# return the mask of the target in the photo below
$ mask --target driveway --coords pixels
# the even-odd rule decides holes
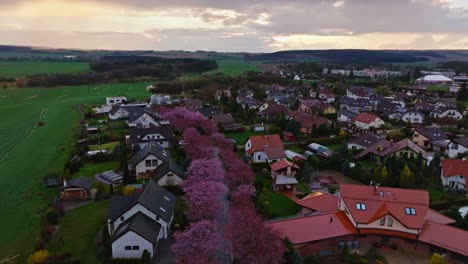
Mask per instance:
[[[168,264],[173,263],[174,254],[173,253],[170,247],[175,241],[171,235],[168,239],[162,239],[156,250],[157,253],[150,263],[153,264]]]

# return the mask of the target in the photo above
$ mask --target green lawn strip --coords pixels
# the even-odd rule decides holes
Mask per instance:
[[[89,177],[94,179],[94,176],[97,174],[105,171],[118,169],[120,166],[120,162],[118,161],[108,161],[110,162],[90,163],[86,163],[81,167],[79,171],[73,174],[72,177],[73,178],[81,176]]]
[[[286,196],[282,194],[271,191],[269,191],[266,195],[267,199],[269,202],[272,210],[273,216],[274,217],[280,217],[293,215],[297,214],[300,210],[301,208],[293,201]]]
[[[53,235],[52,239],[48,244],[48,249],[51,253],[55,253],[59,254],[64,253],[71,253],[74,259],[79,259],[81,263],[91,264],[96,263],[100,263],[96,258],[96,249],[94,241],[98,231],[105,222],[109,201],[105,200],[106,201],[99,201],[68,211],[59,221],[59,227],[57,233]]]
[[[124,95],[131,99],[145,99],[150,95],[144,88],[150,83],[133,83],[129,84],[115,84],[93,85],[42,89],[38,88],[0,89],[0,115],[2,119],[0,126],[0,133],[2,137],[0,144],[0,185],[4,187],[6,191],[0,193],[0,215],[2,219],[0,243],[0,259],[20,254],[18,263],[25,263],[35,244],[35,237],[39,233],[41,210],[49,204],[57,193],[56,189],[43,189],[42,184],[43,177],[50,173],[61,174],[75,144],[77,129],[80,117],[74,106],[86,103],[95,103],[104,104],[106,96]],[[39,121],[43,121],[43,126],[36,126]]]
[[[442,91],[447,92],[449,91],[449,87],[441,85],[431,85],[427,87],[427,90],[432,91]]]
[[[37,74],[45,74],[66,73],[83,72],[90,71],[89,63],[85,62],[61,62],[39,61],[0,61],[0,77],[20,77]]]
[[[244,145],[247,140],[250,136],[259,135],[265,134],[263,132],[259,132],[247,130],[248,131],[237,133],[226,133],[225,136],[226,138],[230,138],[236,140],[236,145]]]
[[[106,149],[107,150],[111,153],[112,153],[116,146],[120,144],[120,142],[118,141],[115,141],[111,142],[99,145],[90,145],[89,147],[90,151]]]

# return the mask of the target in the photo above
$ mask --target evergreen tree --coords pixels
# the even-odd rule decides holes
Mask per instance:
[[[294,134],[295,135],[297,135],[300,131],[300,127],[298,123],[294,120],[292,119],[286,122],[285,130]]]
[[[354,78],[354,73],[352,68],[349,75],[349,78]]]
[[[457,96],[457,100],[460,101],[468,101],[468,92],[467,83],[465,80],[461,86],[458,92]]]
[[[400,175],[400,187],[407,188],[414,187],[415,183],[415,176],[413,172],[412,173],[408,166],[409,165],[405,165]]]
[[[374,180],[379,183],[383,182],[382,181],[382,176],[381,178],[382,172],[382,167],[381,166],[377,167],[374,171]]]

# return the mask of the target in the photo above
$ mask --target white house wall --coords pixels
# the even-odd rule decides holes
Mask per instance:
[[[145,172],[148,170],[155,170],[158,166],[162,164],[162,160],[161,160],[154,155],[152,154],[150,154],[143,160],[137,164],[135,170],[136,174]],[[158,164],[157,166],[153,166],[147,167],[146,164],[146,160],[154,160],[152,159],[156,159],[158,160]]]
[[[112,258],[141,258],[144,250],[147,250],[150,254],[152,258],[153,254],[153,244],[134,232],[130,231],[123,235],[112,243]],[[131,246],[132,250],[125,250],[125,246]],[[137,250],[133,250],[133,245],[134,246],[138,246],[140,248]],[[157,232],[156,230],[153,232]]]
[[[172,172],[169,172],[158,180],[158,185],[163,186],[168,185],[167,182],[169,178],[170,177],[174,180],[172,184],[170,185],[181,185],[183,183],[183,179],[179,176]],[[166,175],[169,173],[173,173],[173,176],[168,176]]]

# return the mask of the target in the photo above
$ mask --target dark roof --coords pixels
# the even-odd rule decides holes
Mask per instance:
[[[112,184],[114,185],[123,183],[123,176],[119,174],[114,171],[106,171],[95,175],[96,180],[101,183],[108,185]]]
[[[416,132],[417,132],[425,137],[430,141],[435,141],[447,139],[448,137],[447,133],[440,129],[441,128],[433,127],[423,127],[416,129],[415,133]]]
[[[129,140],[131,144],[135,144],[143,142],[147,142],[150,140],[143,140],[143,139],[146,135],[153,134],[158,134],[162,135],[165,139],[153,139],[151,140],[158,141],[164,141],[172,139],[174,136],[170,127],[166,126],[157,127],[155,126],[151,126],[148,128],[135,128],[130,130],[130,135]]]
[[[209,118],[210,117],[221,112],[221,109],[219,107],[215,106],[213,107],[205,107],[198,109],[198,112],[205,116]]]
[[[360,145],[366,148],[370,147],[371,146],[377,142],[381,140],[381,139],[379,136],[372,133],[364,133],[355,136],[348,141],[348,144],[355,144]]]
[[[455,142],[463,146],[468,148],[468,137],[463,137],[465,138],[457,138],[453,140]]]
[[[185,106],[188,110],[196,112],[195,111],[202,107],[202,101],[199,99],[186,99],[184,103],[185,103]]]
[[[63,190],[67,188],[75,188],[73,187],[81,188],[86,190],[90,190],[92,186],[94,181],[91,179],[81,176],[80,177],[70,180],[66,182],[66,186],[63,186],[62,189]]]
[[[156,168],[155,173],[153,180],[157,182],[160,179],[168,172],[171,171],[176,174],[176,175],[181,177],[184,178],[185,174],[183,168],[177,164],[174,160],[173,161],[172,159],[168,161],[163,163],[163,164]]]
[[[122,236],[129,231],[133,231],[134,232],[145,239],[153,244],[157,244],[159,235],[161,228],[161,224],[141,212],[137,212],[136,214],[131,217],[127,220],[120,224],[111,239],[112,242],[116,240]]]
[[[140,162],[146,158],[149,154],[153,154],[164,162],[170,159],[170,154],[161,146],[156,142],[155,141],[151,141],[145,147],[141,149],[133,156],[132,160],[132,164],[135,166]]]
[[[282,105],[275,104],[271,106],[264,110],[259,113],[261,115],[275,115],[282,114],[287,115],[291,112],[290,111],[286,106]]]
[[[147,114],[152,117],[153,115],[154,114],[141,107],[135,106],[124,106],[123,108],[127,110],[129,113],[129,117],[128,122],[132,122],[136,120],[142,116],[142,115]]]
[[[170,221],[173,215],[176,200],[176,196],[157,184],[157,182],[150,180],[142,193],[136,191],[130,196],[115,195],[111,197],[110,205],[108,211],[108,217],[112,220],[117,218],[136,204],[138,203],[145,207],[168,222]]]
[[[212,119],[215,124],[220,123],[225,124],[230,123],[234,123],[234,120],[231,114],[229,113],[227,114],[219,114],[213,115]]]

